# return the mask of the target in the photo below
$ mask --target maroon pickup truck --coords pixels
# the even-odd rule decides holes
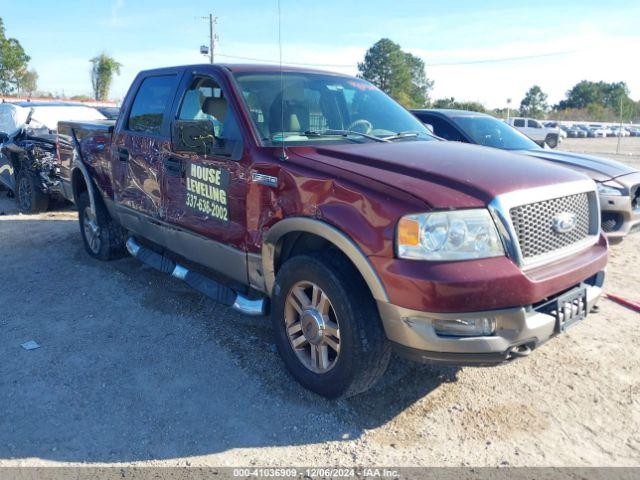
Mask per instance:
[[[250,65],[204,65],[161,69],[139,73],[126,97],[117,122],[60,122],[58,148],[64,189],[78,206],[80,229],[88,254],[104,261],[129,253],[143,262],[184,281],[215,300],[250,315],[271,314],[277,348],[291,374],[306,387],[326,397],[348,396],[366,390],[385,372],[392,350],[421,361],[461,365],[492,365],[522,357],[593,310],[602,290],[608,247],[600,228],[598,196],[594,182],[581,174],[532,158],[523,158],[489,148],[439,141],[412,115],[365,80],[311,70]]]

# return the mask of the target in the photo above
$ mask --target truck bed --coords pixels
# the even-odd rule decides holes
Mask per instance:
[[[64,196],[69,200],[73,201],[71,182],[72,167],[74,162],[80,160],[98,176],[107,159],[103,157],[108,150],[116,120],[95,120],[93,121],[62,121],[58,123],[58,151],[60,166],[60,177],[62,181]]]

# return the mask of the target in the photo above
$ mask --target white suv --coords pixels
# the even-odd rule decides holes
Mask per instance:
[[[507,119],[506,122],[514,127],[526,135],[543,148],[545,144],[552,148],[556,148],[559,144],[561,140],[560,129],[556,127],[553,128],[544,126],[540,121],[530,118],[520,118],[516,117]]]

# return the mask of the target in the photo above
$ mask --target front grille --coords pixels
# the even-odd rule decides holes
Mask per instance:
[[[588,238],[591,230],[590,217],[591,219],[589,193],[578,194],[524,205],[512,208],[510,214],[520,247],[522,257],[524,261],[547,254],[551,254],[556,251],[571,246]],[[576,214],[577,220],[576,226],[570,231],[566,233],[558,233],[554,228],[554,217],[565,212]]]

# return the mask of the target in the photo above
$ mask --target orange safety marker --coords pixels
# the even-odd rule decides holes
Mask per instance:
[[[640,302],[631,301],[613,294],[606,294],[606,298],[607,298],[628,308],[640,313]]]

